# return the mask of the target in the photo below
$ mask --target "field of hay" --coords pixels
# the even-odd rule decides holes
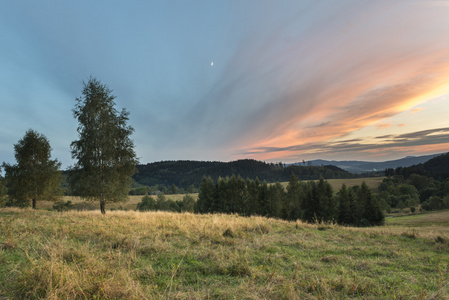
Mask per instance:
[[[115,211],[102,216],[98,211],[61,213],[54,211],[0,208],[0,298],[25,299],[203,299],[211,298],[234,299],[447,299],[449,295],[449,227],[448,212],[414,216],[417,226],[412,217],[389,218],[386,226],[370,228],[355,228],[324,224],[309,224],[256,217],[242,217],[235,215],[197,215],[186,213]]]
[[[335,192],[336,192],[340,189],[343,184],[346,184],[347,187],[351,187],[357,185],[361,185],[363,181],[364,182],[366,183],[369,188],[375,192],[377,192],[378,187],[385,177],[368,177],[364,178],[342,179],[326,179],[326,180],[332,187],[334,191]],[[288,182],[283,182],[282,185],[286,188],[288,184]]]

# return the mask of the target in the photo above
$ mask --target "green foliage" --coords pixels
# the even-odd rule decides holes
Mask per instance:
[[[73,205],[71,201],[70,200],[65,202],[63,201],[58,201],[53,205],[53,209],[58,211],[60,212],[67,211],[73,208]]]
[[[72,157],[78,161],[68,174],[70,185],[75,194],[90,200],[99,200],[101,212],[105,214],[105,204],[110,201],[122,201],[126,199],[132,182],[132,176],[135,172],[137,162],[133,142],[129,137],[134,130],[131,126],[127,125],[129,113],[124,109],[119,113],[115,108],[115,97],[110,89],[95,78],[89,78],[88,82],[84,84],[81,97],[76,99],[77,102],[73,111],[75,117],[79,123],[78,130],[79,139],[71,143]]]
[[[140,186],[135,188],[134,188],[129,191],[129,195],[142,195],[151,194],[155,191],[152,187],[146,186]]]
[[[157,194],[156,209],[159,210],[163,211],[168,210],[169,206],[167,199],[164,193],[162,192],[161,192]]]
[[[214,188],[215,190],[214,184],[211,178],[212,177],[206,177],[204,176],[200,185],[198,198],[195,209],[195,212],[202,213],[212,212],[211,211],[211,205],[214,200]]]
[[[8,185],[8,191],[10,200],[5,204],[9,206],[16,205],[21,207],[28,206],[28,202],[32,202],[32,206],[35,210],[38,201],[43,200],[52,201],[56,201],[62,194],[61,186],[62,176],[59,170],[61,165],[56,159],[51,161],[51,149],[50,144],[45,136],[31,129],[26,132],[24,137],[18,143],[14,145],[15,157],[17,164],[13,165],[3,163],[6,181]]]
[[[331,185],[322,178],[317,182],[311,181],[304,183],[300,182],[296,176],[292,174],[286,192],[279,182],[269,185],[264,181],[261,185],[258,180],[254,181],[250,179],[244,181],[240,177],[220,178],[215,185],[210,177],[204,177],[200,187],[198,200],[195,211],[202,213],[212,212],[225,213],[237,213],[243,215],[258,215],[289,220],[296,220],[301,219],[307,222],[336,222],[347,225],[366,226],[381,225],[384,221],[384,215],[378,199],[374,197],[364,181],[361,186],[348,189],[344,184],[335,197]]]
[[[282,164],[272,164],[249,159],[228,162],[183,161],[166,161],[150,163],[145,165],[137,165],[138,172],[133,177],[135,181],[142,185],[154,186],[160,184],[170,187],[173,183],[178,187],[186,189],[191,185],[199,186],[202,181],[203,176],[210,176],[215,183],[219,177],[225,178],[230,177],[234,174],[239,175],[243,178],[266,180],[267,182],[286,181],[290,180],[290,176],[293,172],[302,180],[317,180],[321,177],[326,179],[335,178],[351,178],[353,175],[335,166],[285,166]]]
[[[184,212],[188,212],[192,213],[194,212],[195,200],[190,194],[186,194],[183,198],[182,202],[181,211]]]
[[[357,195],[358,206],[361,213],[361,219],[356,221],[362,226],[372,226],[381,225],[385,222],[385,217],[378,203],[367,186],[365,182],[363,182]]]
[[[449,208],[449,206],[446,206],[444,199],[438,196],[431,196],[428,200],[423,203],[422,204],[422,208],[429,211],[440,210],[447,208]]]
[[[154,198],[149,196],[150,195],[145,195],[142,199],[140,203],[137,204],[137,210],[141,211],[145,211],[156,210],[156,202]]]
[[[301,208],[303,204],[305,198],[305,194],[303,185],[295,175],[293,172],[287,187],[287,194],[284,198],[284,202],[282,208],[282,218],[289,220],[296,220],[302,218]]]

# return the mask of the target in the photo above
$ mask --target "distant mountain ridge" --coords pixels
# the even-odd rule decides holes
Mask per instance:
[[[333,165],[351,173],[358,174],[378,171],[382,171],[386,169],[394,169],[400,167],[408,167],[424,163],[433,158],[442,155],[442,153],[436,154],[421,156],[408,156],[404,158],[400,159],[381,162],[359,161],[345,161],[323,160],[319,159],[306,162],[307,165],[318,166],[329,165]],[[293,165],[304,165],[304,163],[296,163]]]

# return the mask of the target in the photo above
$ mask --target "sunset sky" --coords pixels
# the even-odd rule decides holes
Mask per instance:
[[[77,123],[72,113],[76,98],[81,96],[82,82],[93,76],[114,90],[118,110],[124,107],[130,112],[130,123],[134,128],[133,140],[141,163],[165,160],[213,160],[228,161],[245,158],[287,163],[319,159],[383,161],[409,156],[449,152],[449,1],[342,1],[263,1],[259,0],[193,1],[87,1],[20,1],[3,1],[0,13],[0,162],[14,163],[13,145],[31,128],[47,136],[53,148],[52,156],[62,162],[63,167],[71,166],[70,143],[77,138]]]

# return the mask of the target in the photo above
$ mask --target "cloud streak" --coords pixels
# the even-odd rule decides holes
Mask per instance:
[[[244,153],[239,153],[239,155],[267,155],[285,153],[292,155],[291,159],[299,158],[294,155],[312,152],[321,155],[333,155],[343,153],[349,157],[354,154],[360,155],[360,153],[367,155],[371,153],[385,154],[387,152],[399,152],[405,149],[409,154],[418,153],[425,147],[434,151],[445,151],[449,145],[449,127],[419,131],[396,135],[387,135],[375,137],[376,143],[368,143],[361,139],[342,140],[337,142],[315,143],[308,143],[283,147],[263,147],[251,149]]]
[[[330,16],[321,6],[315,9],[316,19],[300,32],[285,38],[285,28],[301,27],[301,24],[290,19],[286,21],[278,20],[278,25],[271,34],[257,35],[238,48],[227,69],[217,83],[193,109],[189,120],[201,139],[206,135],[208,140],[220,147],[256,149],[254,157],[261,157],[260,152],[269,149],[283,149],[288,152],[286,158],[292,153],[322,147],[336,139],[340,139],[357,130],[396,115],[413,106],[445,93],[449,92],[449,40],[442,39],[443,34],[449,34],[449,24],[445,21],[447,9],[417,1],[404,2],[378,1],[374,3],[363,3],[349,7],[347,2],[340,6],[336,5]],[[360,145],[360,151],[366,149],[367,145]],[[297,15],[297,21],[307,16]],[[274,150],[277,154],[282,157],[281,150]],[[352,144],[351,149],[355,150],[357,146]],[[242,152],[250,155],[252,151]]]
[[[246,157],[287,162],[336,155],[362,158],[366,155],[401,155],[409,151],[423,151],[426,142],[439,147],[446,145],[444,132],[431,132],[412,139],[402,134],[445,128],[444,119],[436,110],[431,118],[428,100],[449,92],[449,8],[445,2],[420,0],[400,1],[234,1],[219,2],[203,1],[186,4],[158,3],[137,1],[104,3],[83,1],[63,3],[53,0],[38,4],[28,0],[26,7],[13,2],[6,4],[0,15],[0,32],[5,39],[0,52],[0,87],[2,111],[0,117],[9,127],[0,129],[0,154],[5,161],[13,160],[12,146],[30,127],[48,136],[56,152],[66,166],[70,164],[69,144],[76,138],[76,124],[71,115],[74,99],[80,95],[81,81],[91,75],[95,76],[115,91],[118,107],[125,107],[131,112],[130,121],[136,130],[134,136],[137,152],[143,163],[156,160],[178,159],[228,160]],[[395,121],[402,112],[409,112],[409,119]],[[418,122],[422,128],[411,127]],[[372,132],[362,136],[369,127]]]

